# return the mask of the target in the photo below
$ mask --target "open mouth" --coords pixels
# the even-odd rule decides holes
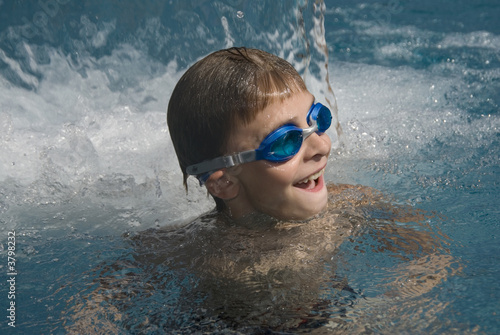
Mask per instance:
[[[324,172],[324,168],[318,172],[298,182],[298,183],[294,184],[294,186],[305,190],[313,190],[318,187],[321,183],[322,182],[322,178],[321,178]]]

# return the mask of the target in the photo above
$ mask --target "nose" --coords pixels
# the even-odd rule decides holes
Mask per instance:
[[[329,136],[325,133],[319,134],[315,132],[309,136],[304,140],[303,145],[304,149],[304,153],[303,160],[318,160],[324,157],[328,158],[331,148],[331,141]]]

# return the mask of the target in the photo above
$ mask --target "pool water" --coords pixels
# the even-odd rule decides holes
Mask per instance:
[[[368,227],[343,243],[336,252],[337,257],[324,265],[336,274],[324,286],[343,289],[324,289],[326,305],[318,304],[313,311],[323,327],[339,332],[353,329],[352,323],[367,324],[365,330],[377,333],[421,333],[496,334],[500,332],[499,309],[499,188],[500,22],[500,4],[496,1],[323,1],[270,1],[250,2],[241,0],[120,2],[53,0],[31,2],[2,0],[0,4],[0,247],[2,254],[0,292],[0,306],[4,313],[0,333],[66,334],[79,317],[84,318],[81,300],[100,287],[102,278],[138,278],[126,283],[136,297],[121,305],[100,303],[103,309],[121,308],[123,319],[113,323],[120,333],[187,332],[195,327],[209,331],[230,331],[220,321],[193,325],[197,312],[182,310],[183,296],[196,283],[163,268],[160,278],[135,259],[141,255],[132,239],[138,232],[187,222],[214,206],[193,179],[186,196],[165,120],[169,94],[187,66],[211,51],[234,45],[259,47],[288,59],[301,73],[318,100],[337,104],[339,128],[328,130],[333,143],[326,181],[371,186],[392,198],[393,203],[434,214],[420,222],[397,222],[400,226],[431,233],[439,242],[442,259],[428,259],[428,266],[442,264],[449,276],[425,293],[402,300],[388,299],[387,284],[405,278],[404,262],[414,260],[412,254],[402,247],[398,252],[382,250],[376,227],[391,220],[386,212],[372,209],[362,215]],[[10,295],[8,255],[9,251],[15,251],[15,300]],[[10,326],[8,307],[15,301],[15,328]],[[312,321],[294,331],[306,331],[319,326]],[[9,250],[9,236],[15,231],[16,250]],[[347,278],[349,286],[337,284]],[[143,317],[150,316],[146,328]]]

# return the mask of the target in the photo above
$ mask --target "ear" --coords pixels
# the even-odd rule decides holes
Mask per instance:
[[[229,200],[234,198],[238,195],[239,191],[239,183],[234,178],[229,175],[225,169],[223,170],[219,170],[213,173],[207,180],[205,184],[208,191],[212,195],[224,200]]]

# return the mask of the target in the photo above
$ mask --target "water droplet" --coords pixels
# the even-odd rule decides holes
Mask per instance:
[[[240,19],[244,17],[244,13],[241,11],[237,11],[237,17]]]

